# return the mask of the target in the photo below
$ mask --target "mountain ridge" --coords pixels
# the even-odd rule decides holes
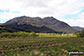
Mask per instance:
[[[56,32],[64,32],[69,33],[73,33],[77,30],[74,29],[66,23],[62,21],[55,19],[57,18],[51,17],[46,17],[42,18],[38,17],[32,17],[23,16],[19,17],[16,17],[10,20],[3,24],[3,25],[7,27],[7,26],[11,27],[10,26],[13,28],[17,26],[18,25],[24,25],[20,27],[24,27],[24,26],[25,24],[27,28],[28,27],[27,25],[35,26],[36,27],[40,27],[40,29],[41,31],[41,26],[42,28],[43,26],[47,28],[51,29]],[[34,31],[36,31],[36,30],[37,29],[33,30]],[[50,30],[45,31],[48,32]],[[33,29],[32,26],[31,29]],[[38,32],[42,32],[40,31],[38,31]],[[24,29],[26,28],[22,28]],[[28,30],[29,29],[27,29],[27,30]]]

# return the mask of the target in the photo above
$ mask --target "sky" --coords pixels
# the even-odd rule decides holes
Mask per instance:
[[[26,15],[25,16],[37,17],[38,16],[44,18],[42,17],[52,16],[59,20],[63,21],[67,23],[72,26],[77,26],[84,27],[84,0],[0,0],[0,23],[3,23],[15,17],[22,16]]]

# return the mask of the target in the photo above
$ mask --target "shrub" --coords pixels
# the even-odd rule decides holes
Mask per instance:
[[[17,37],[36,37],[37,36],[35,32],[27,33],[29,32],[16,32],[12,33],[6,32],[2,32],[4,33],[0,33],[0,37],[6,37],[10,38]]]
[[[84,37],[84,30],[76,32],[75,31],[75,35],[77,35],[77,37]]]
[[[30,36],[35,37],[37,36],[35,32],[33,32],[29,33]]]

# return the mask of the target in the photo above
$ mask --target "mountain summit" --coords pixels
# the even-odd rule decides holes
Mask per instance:
[[[29,32],[33,31],[38,32],[61,32],[72,33],[76,31],[75,29],[74,29],[66,23],[58,20],[56,18],[52,17],[47,17],[43,18],[37,17],[32,17],[22,16],[20,17],[16,17],[10,20],[3,24],[5,27],[9,27],[21,30],[25,31],[29,31]]]

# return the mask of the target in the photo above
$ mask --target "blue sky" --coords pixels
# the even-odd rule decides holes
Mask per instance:
[[[8,9],[4,9],[6,10],[0,9],[0,13],[8,12],[9,14],[10,10]]]
[[[3,23],[15,17],[26,15],[26,16],[37,17],[37,16],[42,17],[52,16],[55,17],[55,18],[65,22],[72,26],[79,26],[84,27],[84,21],[83,23],[84,19],[84,15],[83,17],[84,13],[84,0],[0,0],[0,22]]]

